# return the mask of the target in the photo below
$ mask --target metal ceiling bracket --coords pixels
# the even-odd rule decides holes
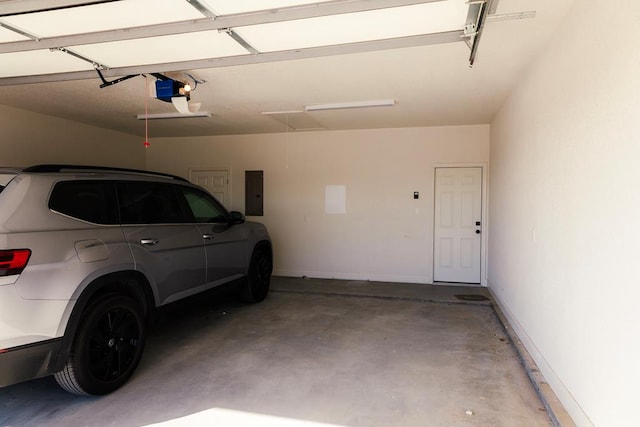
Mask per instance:
[[[487,0],[478,0],[476,1],[468,1],[467,3],[469,7],[464,29],[465,36],[470,37],[470,38],[476,35],[478,31],[480,14]]]
[[[107,81],[104,77],[100,69],[96,68],[96,72],[97,72],[99,77],[103,83],[98,87],[102,88],[107,87],[118,83],[122,81],[127,80],[131,78],[139,76],[141,74],[137,74],[125,76],[112,81]]]
[[[64,47],[56,47],[54,48],[50,48],[50,51],[59,51],[84,61],[92,64],[93,67],[97,70],[108,70],[108,67],[91,59],[69,49]]]
[[[478,0],[476,1],[469,1],[469,10],[465,27],[465,35],[468,28],[470,32],[473,28],[473,34],[470,38],[471,44],[471,51],[469,59],[469,67],[473,67],[475,62],[478,48],[484,26],[488,13],[488,11],[492,9],[493,0]]]
[[[235,41],[239,44],[249,52],[254,55],[258,55],[261,53],[239,35],[230,28],[225,28],[225,29],[218,30],[227,34]]]

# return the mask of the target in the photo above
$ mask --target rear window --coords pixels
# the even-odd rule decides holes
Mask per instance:
[[[114,189],[112,183],[105,181],[68,181],[57,183],[54,187],[49,202],[49,208],[54,211],[85,221],[97,224],[103,224],[108,225],[117,224],[117,216]]]
[[[122,224],[164,224],[187,223],[193,222],[192,218],[189,216],[182,200],[174,185],[162,183],[146,182],[119,182],[116,184]]]

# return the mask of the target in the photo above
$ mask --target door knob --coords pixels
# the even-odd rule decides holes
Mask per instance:
[[[480,234],[481,232],[478,228],[475,232],[476,234]]]

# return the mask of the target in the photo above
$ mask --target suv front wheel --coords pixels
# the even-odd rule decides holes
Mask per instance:
[[[268,293],[270,285],[270,280],[272,272],[272,260],[270,255],[264,248],[257,248],[253,252],[249,266],[248,276],[241,292],[241,296],[244,301],[250,303],[257,303],[263,301],[266,297]]]
[[[99,299],[88,306],[84,313],[80,326],[75,337],[69,358],[63,370],[55,374],[55,379],[62,388],[69,392],[80,395],[101,395],[109,393],[123,385],[133,373],[140,361],[144,346],[145,336],[145,322],[140,307],[134,299],[121,295],[109,295]]]

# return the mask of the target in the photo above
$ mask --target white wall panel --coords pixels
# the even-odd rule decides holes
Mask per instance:
[[[637,124],[640,113],[640,51],[638,47],[640,2],[623,1],[607,7],[594,0],[578,1],[543,54],[515,89],[491,125],[491,139],[489,286],[497,296],[542,372],[579,426],[626,426],[637,424],[637,385],[640,381],[640,366],[637,361],[640,348],[640,311],[637,307],[640,296],[638,273],[633,268],[638,262],[640,184],[640,129]]]
[[[0,129],[2,129],[2,154],[0,162],[1,166],[21,167],[46,163],[85,164],[92,165],[137,168],[143,169],[145,164],[145,155],[142,138],[114,131],[96,127],[0,105]]]
[[[433,277],[433,215],[434,163],[488,162],[488,125],[473,126],[394,129],[186,138],[155,139],[147,154],[147,168],[187,176],[189,169],[232,168],[232,209],[244,211],[244,170],[264,170],[264,216],[256,219],[267,224],[274,240],[275,250],[275,274],[281,275],[430,283]],[[325,189],[333,184],[346,187],[346,213],[339,215],[327,214],[325,210]],[[420,193],[420,199],[413,199],[414,190]]]

